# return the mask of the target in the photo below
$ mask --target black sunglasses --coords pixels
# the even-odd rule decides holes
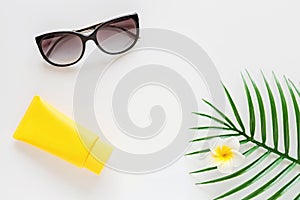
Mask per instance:
[[[47,62],[55,66],[64,67],[72,65],[78,62],[83,56],[85,49],[85,45],[88,40],[93,40],[98,47],[104,52],[111,55],[120,54],[127,51],[135,45],[139,37],[139,19],[137,14],[133,14],[131,15],[123,16],[85,28],[79,30],[69,31],[64,31],[48,33],[38,36],[35,39],[41,54]]]

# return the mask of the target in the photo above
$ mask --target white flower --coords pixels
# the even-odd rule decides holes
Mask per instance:
[[[210,152],[205,159],[207,163],[210,167],[215,166],[217,166],[217,169],[222,173],[230,173],[232,172],[234,167],[237,167],[241,165],[245,159],[245,156],[239,152],[240,147],[240,143],[236,137],[232,137],[225,139],[217,138],[214,142],[210,143]]]

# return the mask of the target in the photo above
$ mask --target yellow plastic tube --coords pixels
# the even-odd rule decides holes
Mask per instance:
[[[99,175],[104,165],[111,155],[113,148],[109,145],[102,142],[96,134],[84,128],[46,102],[37,95],[33,99],[24,116],[13,136],[16,139],[28,143],[57,156],[79,167],[88,169]]]

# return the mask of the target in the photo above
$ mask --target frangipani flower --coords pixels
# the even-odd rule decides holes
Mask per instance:
[[[217,166],[217,169],[222,173],[230,173],[232,172],[234,167],[238,167],[239,166],[244,162],[245,158],[245,156],[239,152],[240,147],[240,143],[236,137],[229,137],[231,138],[224,139],[218,138],[211,143],[210,144],[210,152],[205,159],[206,160],[208,165],[212,167],[213,166]]]

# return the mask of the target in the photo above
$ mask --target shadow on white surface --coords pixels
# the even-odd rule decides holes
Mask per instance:
[[[23,156],[27,158],[29,162],[33,165],[37,166],[37,170],[33,170],[29,172],[23,172],[26,173],[30,173],[34,172],[31,177],[45,175],[45,183],[47,180],[48,175],[50,175],[59,181],[65,182],[65,183],[74,187],[78,190],[82,190],[82,191],[90,193],[92,191],[96,189],[97,182],[101,181],[99,176],[82,168],[79,168],[61,159],[39,149],[24,143],[15,142],[14,146],[17,151]]]

